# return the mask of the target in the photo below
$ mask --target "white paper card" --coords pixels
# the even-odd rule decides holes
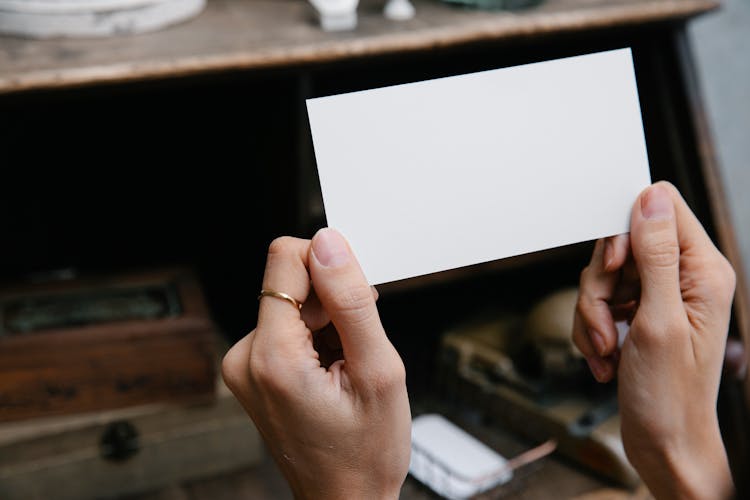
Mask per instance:
[[[378,284],[627,232],[631,207],[640,191],[650,184],[650,174],[630,48],[545,62],[308,100],[307,105],[328,225],[341,231],[349,240],[371,284]]]

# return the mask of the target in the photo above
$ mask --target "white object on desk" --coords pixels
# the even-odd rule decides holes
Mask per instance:
[[[69,37],[98,37],[139,33],[156,30],[188,19],[200,13],[205,5],[205,0],[0,0],[0,34],[8,34],[36,38]]]
[[[370,283],[378,284],[627,232],[631,208],[639,193],[651,182],[634,69],[630,48],[550,61],[308,100],[307,105],[328,225],[338,229],[348,238]]]
[[[321,28],[325,31],[334,31],[353,30],[357,25],[357,12],[358,0],[310,0],[310,2],[315,9],[319,17]]]
[[[388,19],[396,21],[404,21],[412,19],[415,15],[415,9],[412,3],[408,0],[388,0],[384,9],[384,16]]]
[[[418,480],[442,496],[451,499],[465,499],[511,480],[513,474],[506,459],[440,415],[436,414],[426,414],[415,418],[412,423],[412,451],[409,472]]]

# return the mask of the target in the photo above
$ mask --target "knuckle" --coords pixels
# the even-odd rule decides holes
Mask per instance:
[[[363,286],[353,286],[343,290],[334,297],[335,304],[340,313],[346,316],[348,320],[356,322],[364,322],[370,319],[374,313],[374,298],[369,287]]]
[[[580,309],[584,307],[586,307],[586,288],[582,286],[578,288],[578,295],[576,298],[576,309]]]
[[[581,313],[584,308],[586,307],[584,295],[579,290],[579,293],[576,300],[576,304],[575,308],[577,312]]]
[[[237,354],[237,350],[233,348],[226,353],[222,360],[221,369],[222,377],[226,385],[233,391],[238,390],[242,388],[242,381],[245,380],[247,372],[247,365],[245,365]]]
[[[401,386],[406,384],[406,373],[405,366],[402,360],[399,358],[395,364],[394,362],[394,368],[392,376],[395,384]]]
[[[289,368],[284,359],[278,356],[268,356],[261,353],[252,352],[249,361],[249,379],[252,386],[263,393],[284,399],[289,397],[292,392],[291,387],[295,383]]]
[[[688,336],[689,332],[689,327],[683,314],[677,311],[665,314],[659,314],[658,317],[638,318],[634,321],[631,331],[637,332],[637,339],[648,347],[660,349],[663,348],[669,349],[676,345],[679,340]]]
[[[719,254],[716,264],[710,268],[716,271],[709,273],[709,283],[710,289],[713,294],[724,302],[731,302],[734,296],[736,285],[736,273],[733,267],[730,263],[723,255]]]
[[[722,254],[720,268],[722,269],[721,273],[724,278],[724,290],[728,292],[730,296],[733,296],[736,288],[737,278],[736,272],[734,268],[730,262]]]
[[[581,271],[579,277],[579,281],[581,288],[583,288],[588,280],[589,279],[587,279],[591,271],[591,270],[590,266],[585,266]],[[580,299],[580,295],[579,293],[579,297]]]
[[[269,246],[268,253],[269,256],[274,255],[281,255],[288,254],[293,252],[295,247],[295,238],[288,236],[282,236],[274,239]]]
[[[397,358],[391,362],[385,364],[379,369],[374,371],[372,375],[372,389],[378,399],[382,399],[390,397],[405,387],[406,381],[406,373],[404,365],[401,359]]]
[[[576,310],[580,315],[584,323],[588,326],[596,321],[598,310],[604,303],[585,293],[579,293],[579,295],[576,304]]]
[[[736,274],[731,264],[723,255],[716,251],[713,255],[705,257],[700,263],[700,268],[704,270],[701,276],[694,278],[692,285],[695,289],[698,295],[707,299],[714,299],[720,301],[720,303],[731,302],[734,295],[736,284]]]
[[[591,304],[591,298],[586,294],[584,289],[580,289],[576,302],[576,308],[580,313],[590,308]]]
[[[672,268],[678,265],[680,253],[679,244],[676,238],[667,239],[660,236],[659,238],[645,238],[645,248],[641,258],[650,266],[656,268]]]
[[[249,378],[255,383],[260,386],[272,385],[274,382],[274,378],[272,374],[272,368],[265,357],[254,352],[252,352],[249,361]]]

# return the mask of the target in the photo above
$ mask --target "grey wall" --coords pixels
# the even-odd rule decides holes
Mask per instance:
[[[702,82],[703,92],[724,177],[724,182],[744,260],[746,274],[750,277],[750,0],[723,0],[723,7],[720,11],[706,15],[693,21],[690,27],[690,34],[697,65]]]

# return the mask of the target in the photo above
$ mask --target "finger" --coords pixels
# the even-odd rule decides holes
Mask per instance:
[[[622,268],[627,261],[630,251],[630,243],[628,234],[622,234],[606,238],[604,242],[604,248],[603,259],[605,272],[614,272]]]
[[[253,333],[251,332],[236,343],[225,355],[222,361],[222,376],[226,385],[235,395],[238,399],[242,400],[241,396],[247,391],[249,384],[249,364]]]
[[[593,345],[585,327],[585,324],[580,314],[576,313],[574,321],[573,338],[574,343],[586,360],[590,370],[595,379],[600,382],[607,382],[611,380],[615,373],[615,367],[609,358],[604,358],[599,355]]]
[[[318,297],[313,288],[312,289],[300,311],[302,319],[309,329],[313,332],[320,330],[330,323],[330,319],[326,311],[322,306]]]
[[[640,295],[640,284],[639,277],[632,258],[629,234],[622,234],[605,239],[605,246],[604,256],[605,270],[608,272],[619,272],[619,278],[609,302],[611,309],[619,307],[624,304],[638,299]],[[613,316],[617,317],[613,310]]]
[[[594,356],[586,359],[590,370],[596,380],[601,383],[606,383],[612,380],[616,372],[617,365],[616,358],[619,354],[615,353],[614,354],[605,358],[597,356]]]
[[[613,352],[617,345],[617,335],[611,311],[609,302],[617,285],[619,273],[606,271],[604,260],[606,242],[600,239],[596,244],[590,264],[585,268],[581,274],[577,311],[582,321],[582,327],[589,338],[597,355],[601,357],[607,356]]]
[[[321,304],[314,289],[312,289],[309,294],[301,310],[302,319],[307,326],[312,332],[316,332],[326,327],[331,321],[329,316]],[[377,301],[379,297],[379,293],[373,285],[371,288],[375,301]]]
[[[631,218],[631,233],[630,238],[633,255],[641,282],[641,298],[638,312],[643,311],[653,322],[669,316],[664,311],[683,311],[679,270],[680,252],[674,203],[667,187],[663,184],[656,184],[643,191],[634,205]]]
[[[573,342],[585,358],[589,358],[598,355],[596,350],[592,343],[587,331],[586,325],[578,311],[575,312],[574,322],[572,338]]]
[[[619,278],[617,286],[610,301],[610,305],[614,308],[633,302],[637,303],[640,299],[640,278],[635,263],[632,259],[632,254],[623,266],[619,271]]]
[[[731,265],[714,244],[697,218],[675,187],[667,182],[656,183],[669,192],[674,204],[680,250],[680,257],[685,263],[684,267],[690,269],[690,274],[692,297],[686,296],[685,300],[697,299],[706,305],[707,319],[718,324],[708,331],[721,331],[726,329],[722,326],[725,322],[727,309],[731,307],[734,295],[735,273]]]
[[[364,374],[369,370],[375,370],[378,374],[395,362],[394,357],[400,361],[393,347],[387,339],[379,317],[372,291],[358,263],[345,239],[334,229],[322,229],[313,238],[309,258],[312,281],[318,297],[329,315],[339,334],[346,362],[347,371]]]
[[[262,288],[288,294],[300,303],[304,303],[310,291],[310,279],[308,271],[308,256],[310,241],[291,237],[282,237],[274,240],[269,248]],[[288,301],[274,297],[267,296],[260,299],[258,326],[259,331],[273,331],[275,336],[282,336],[286,333],[299,328],[302,321],[300,311]]]

